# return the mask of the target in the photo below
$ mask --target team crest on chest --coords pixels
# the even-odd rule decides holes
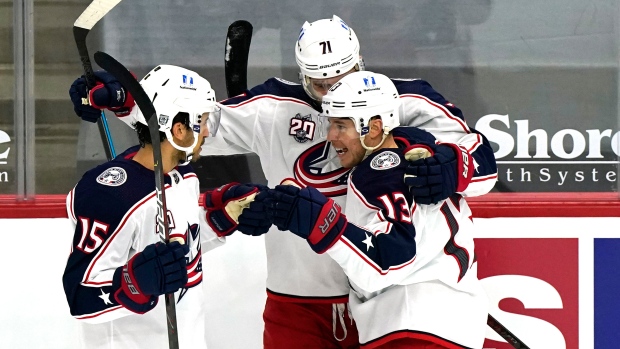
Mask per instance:
[[[127,177],[127,173],[123,168],[119,167],[112,167],[107,169],[101,174],[97,177],[96,181],[102,185],[113,186],[120,186],[126,181]]]
[[[370,167],[376,170],[384,170],[389,169],[395,167],[399,165],[401,160],[399,156],[393,152],[387,151],[379,154],[374,157],[371,162]]]
[[[311,114],[306,115],[302,116],[301,114],[297,113],[290,121],[289,135],[293,136],[296,141],[300,143],[304,143],[310,140],[313,140],[316,129],[316,123],[312,119]]]
[[[328,197],[342,196],[346,194],[348,176],[350,169],[342,168],[334,150],[329,142],[323,141],[310,147],[302,152],[294,163],[293,173],[296,180],[307,186],[312,186]]]

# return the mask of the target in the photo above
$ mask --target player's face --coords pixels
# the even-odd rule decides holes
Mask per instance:
[[[201,148],[205,141],[205,138],[209,137],[209,131],[207,121],[209,117],[209,113],[203,113],[201,117],[200,128],[200,132],[198,133],[192,132],[192,135],[196,135],[199,138],[197,143],[193,150],[192,162],[196,162],[200,157]],[[191,142],[193,143],[193,137]]]
[[[315,96],[320,100],[321,100],[323,96],[327,94],[328,90],[343,77],[355,71],[355,68],[345,73],[331,78],[321,79],[312,78],[308,77],[309,81],[309,85],[310,89]]]
[[[348,118],[329,118],[329,126],[327,140],[331,142],[336,151],[341,164],[345,168],[351,168],[360,163],[363,159],[366,151],[363,147],[361,143],[360,135],[355,128],[354,122]]]

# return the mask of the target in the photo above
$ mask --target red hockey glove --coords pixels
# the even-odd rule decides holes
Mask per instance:
[[[266,190],[267,187],[255,184],[241,184],[234,182],[224,185],[212,191],[207,192],[205,196],[205,209],[207,210],[206,219],[209,225],[216,233],[220,237],[229,235],[238,230],[247,235],[257,236],[266,233],[271,225],[271,223],[265,215],[262,200],[254,202],[260,190]],[[262,196],[266,196],[265,192]]]

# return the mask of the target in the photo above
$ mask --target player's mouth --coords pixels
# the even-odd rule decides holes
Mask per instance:
[[[338,156],[341,157],[347,152],[348,152],[348,148],[334,148]]]

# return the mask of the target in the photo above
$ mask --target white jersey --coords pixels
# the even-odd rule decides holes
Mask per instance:
[[[360,342],[363,348],[373,348],[390,340],[407,337],[429,340],[452,347],[451,343],[473,348],[482,348],[486,328],[487,298],[476,274],[471,211],[462,196],[457,194],[434,205],[417,205],[408,194],[408,189],[402,180],[406,163],[402,152],[408,145],[399,141],[399,148],[380,150],[370,155],[350,173],[345,213],[349,223],[343,235],[327,252],[343,269],[350,279],[351,291],[349,304],[359,332]]]
[[[277,185],[285,178],[294,178],[305,185],[314,187],[340,204],[344,207],[347,187],[348,170],[341,167],[335,151],[326,140],[327,121],[319,116],[320,106],[305,93],[301,85],[276,78],[272,78],[241,95],[222,102],[221,123],[216,137],[207,138],[202,155],[218,155],[253,152],[259,156],[262,169],[270,187]],[[285,301],[344,302],[348,299],[349,285],[342,268],[327,255],[318,255],[310,249],[305,241],[288,232],[283,232],[274,227],[265,235],[268,268],[268,295]],[[421,127],[432,132],[440,141],[456,143],[469,150],[478,166],[471,183],[462,194],[466,196],[485,195],[494,185],[497,175],[492,148],[483,136],[470,129],[463,120],[460,110],[447,101],[424,80],[393,80],[402,97],[401,124]],[[123,121],[132,123],[131,115]]]
[[[136,147],[113,160],[88,171],[69,194],[67,200],[68,215],[75,230],[71,251],[63,277],[63,284],[72,315],[81,322],[79,343],[85,348],[131,348],[168,349],[168,343],[164,295],[159,297],[156,307],[144,314],[136,314],[115,301],[113,285],[113,276],[116,269],[122,266],[135,254],[142,251],[146,246],[160,241],[156,228],[157,206],[153,171],[145,168],[131,159]],[[183,237],[191,249],[186,256],[188,283],[175,294],[180,348],[206,348],[205,333],[205,298],[202,281],[202,262],[201,255],[204,251],[223,243],[208,226],[205,220],[205,211],[198,206],[199,192],[199,181],[191,167],[187,165],[177,167],[165,176],[165,191],[171,237]]]

